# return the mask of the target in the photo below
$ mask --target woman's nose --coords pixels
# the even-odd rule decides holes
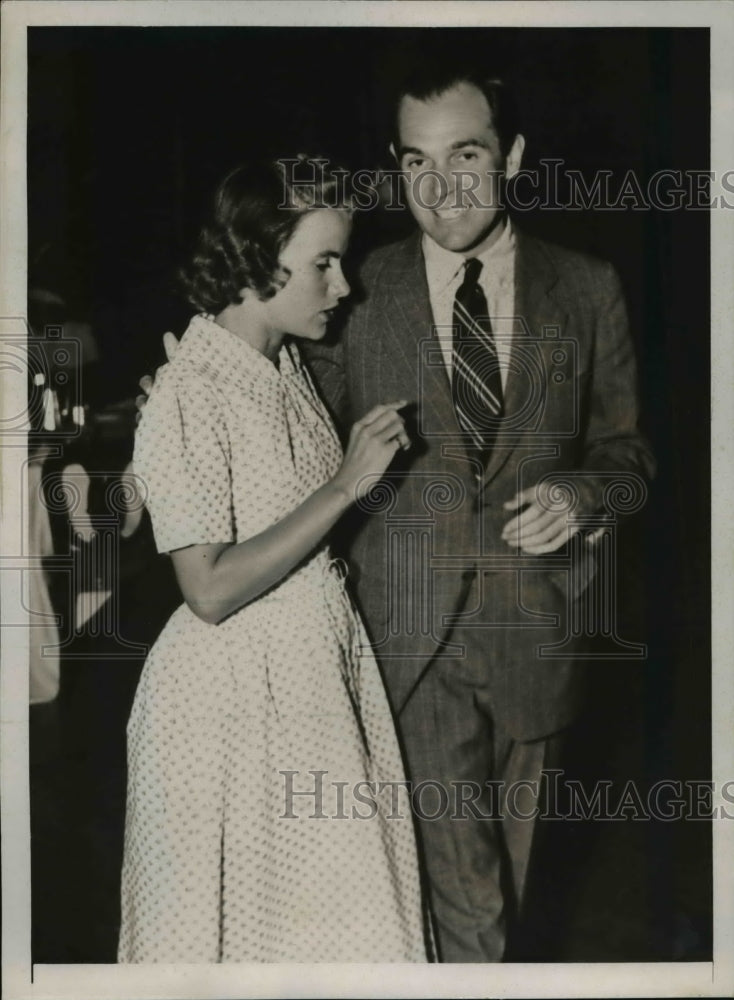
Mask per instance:
[[[346,296],[350,293],[350,287],[343,274],[340,270],[333,281],[332,288],[332,293],[339,299],[340,299]]]

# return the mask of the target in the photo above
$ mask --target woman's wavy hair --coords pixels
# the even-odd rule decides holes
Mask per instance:
[[[320,208],[335,208],[352,211],[352,201],[347,181],[349,172],[329,165],[329,160],[301,155],[289,159],[254,162],[238,166],[227,175],[217,189],[211,217],[202,229],[191,261],[179,274],[187,300],[199,312],[217,314],[229,305],[242,303],[241,289],[252,288],[262,301],[272,297],[288,280],[289,272],[278,263],[280,255],[301,220],[309,211]]]

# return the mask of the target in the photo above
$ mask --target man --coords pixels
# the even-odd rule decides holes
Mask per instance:
[[[526,237],[499,207],[504,182],[519,170],[524,147],[504,86],[470,72],[428,69],[405,84],[398,96],[393,154],[402,173],[409,207],[421,232],[371,254],[360,273],[364,292],[337,344],[313,351],[312,370],[335,414],[349,422],[386,397],[415,401],[414,444],[398,472],[391,470],[352,538],[350,560],[357,593],[383,672],[414,787],[426,793],[416,807],[440,955],[448,962],[499,961],[504,953],[507,918],[522,901],[533,829],[528,801],[516,798],[498,823],[487,780],[521,791],[538,787],[541,771],[556,762],[560,734],[573,720],[580,704],[580,646],[571,637],[555,655],[546,649],[564,638],[570,613],[594,570],[589,560],[595,534],[569,547],[569,536],[583,527],[583,518],[603,511],[603,490],[617,477],[651,476],[654,462],[638,432],[634,360],[619,281],[608,264]],[[569,503],[557,502],[573,494],[575,523],[569,521]]]

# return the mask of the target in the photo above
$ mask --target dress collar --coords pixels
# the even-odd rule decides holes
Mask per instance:
[[[191,362],[218,376],[230,378],[234,375],[242,375],[274,381],[297,374],[301,366],[297,346],[286,339],[280,349],[277,366],[249,343],[217,323],[211,315],[200,314],[193,317],[183,337],[175,358]]]

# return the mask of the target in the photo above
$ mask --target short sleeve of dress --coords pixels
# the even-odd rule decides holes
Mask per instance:
[[[150,513],[158,552],[166,552],[191,545],[235,541],[229,440],[221,402],[213,385],[203,376],[177,374],[170,365],[159,376],[136,433],[134,456],[134,472],[142,479],[147,495],[146,504]]]

